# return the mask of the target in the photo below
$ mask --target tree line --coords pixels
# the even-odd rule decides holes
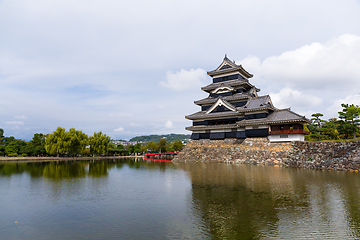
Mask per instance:
[[[184,145],[181,140],[177,140],[173,142],[169,142],[164,138],[158,142],[150,141],[145,144],[141,144],[139,143],[132,145],[127,145],[125,146],[121,144],[117,145],[110,143],[109,153],[117,154],[125,156],[129,155],[150,153],[161,152],[178,152],[182,150],[184,146]]]
[[[339,112],[339,119],[335,118],[331,118],[327,121],[322,119],[323,115],[322,113],[316,113],[312,114],[312,123],[305,126],[308,128],[306,130],[310,131],[310,135],[305,136],[305,139],[309,141],[334,140],[347,139],[356,139],[360,134],[360,118],[360,106],[352,104],[341,104],[343,110]]]
[[[19,156],[34,156],[38,157],[47,156],[56,156],[60,157],[65,156],[83,156],[106,155],[112,156],[117,155],[131,155],[158,152],[181,151],[184,146],[182,141],[168,142],[164,138],[157,142],[150,141],[145,144],[138,143],[134,145],[128,145],[124,146],[120,144],[116,145],[111,142],[110,137],[100,131],[101,132],[96,132],[91,136],[89,136],[80,130],[76,130],[75,128],[70,128],[68,132],[63,127],[58,127],[55,131],[50,134],[35,133],[31,141],[26,142],[22,140],[16,139],[12,136],[8,137],[4,137],[4,130],[0,128],[0,156],[6,156],[10,157]]]
[[[173,134],[157,135],[154,134],[150,135],[146,135],[134,137],[129,140],[129,141],[138,142],[149,142],[151,141],[156,142],[158,143],[161,139],[165,138],[168,142],[174,142],[178,140],[182,141],[186,139],[189,139],[191,135],[187,134],[177,134],[171,133]]]

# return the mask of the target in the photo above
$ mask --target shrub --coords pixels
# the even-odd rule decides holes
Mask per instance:
[[[12,153],[8,154],[8,157],[17,157],[19,155],[16,153]]]

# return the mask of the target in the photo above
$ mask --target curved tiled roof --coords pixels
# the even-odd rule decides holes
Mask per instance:
[[[233,79],[235,80],[230,80],[222,82],[212,83],[206,86],[201,88],[201,90],[206,91],[208,92],[213,90],[219,87],[224,86],[229,87],[233,87],[237,86],[246,85],[250,87],[250,88],[255,87],[251,84],[250,84],[248,80],[244,79]]]
[[[193,114],[185,116],[185,118],[190,120],[205,119],[211,119],[216,118],[214,119],[221,117],[233,117],[242,116],[236,111],[231,111],[219,112],[211,113],[207,114],[206,111],[200,111]]]
[[[246,93],[237,93],[231,96],[221,97],[225,100],[229,102],[237,100],[246,99],[248,99],[250,97],[248,93],[244,92]],[[198,105],[209,104],[215,103],[220,97],[221,96],[214,98],[213,97],[209,97],[196,101],[193,102]]]
[[[195,131],[209,130],[222,129],[231,129],[239,127],[236,125],[238,124],[226,124],[222,125],[204,125],[194,126],[186,127],[186,130]]]
[[[282,109],[280,110],[276,110],[268,115],[266,118],[256,119],[252,119],[242,120],[238,122],[237,121],[238,126],[247,126],[254,125],[269,124],[273,124],[290,123],[294,122],[311,123],[311,121],[304,116],[299,115],[288,109]]]
[[[246,113],[249,112],[268,110],[272,110],[273,111],[278,110],[272,105],[271,100],[269,95],[264,95],[266,96],[256,97],[248,97],[249,99],[246,105],[245,105],[241,107],[236,107],[236,111],[231,112],[225,111],[227,112],[206,113],[208,111],[200,111],[196,113],[186,116],[186,118],[192,120],[210,118],[223,117],[232,116],[236,115],[241,116]]]
[[[226,54],[223,60],[223,61],[215,70],[207,72],[208,75],[213,77],[213,76],[225,73],[235,72],[234,71],[240,72],[240,74],[247,78],[250,78],[254,76],[248,72],[240,65],[238,65],[234,62],[227,58]],[[223,68],[224,65],[228,65],[230,67],[224,68]]]

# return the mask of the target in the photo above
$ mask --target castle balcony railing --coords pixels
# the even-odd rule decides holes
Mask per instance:
[[[273,130],[269,132],[269,135],[273,135],[286,134],[303,134],[307,135],[311,133],[308,131],[306,131],[302,129],[293,129],[291,130]]]

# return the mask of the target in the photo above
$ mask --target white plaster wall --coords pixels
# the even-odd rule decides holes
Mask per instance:
[[[280,138],[280,135],[269,135],[268,138],[270,142],[281,142],[298,141],[304,141],[304,139],[305,139],[303,134],[288,134],[288,138]]]
[[[257,129],[261,129],[268,128],[268,125],[257,125],[257,127],[256,125],[254,129],[254,126],[246,126],[245,128],[246,130]]]
[[[230,132],[233,130],[229,129],[215,129],[217,130],[213,130],[209,131],[212,133],[219,132]]]

